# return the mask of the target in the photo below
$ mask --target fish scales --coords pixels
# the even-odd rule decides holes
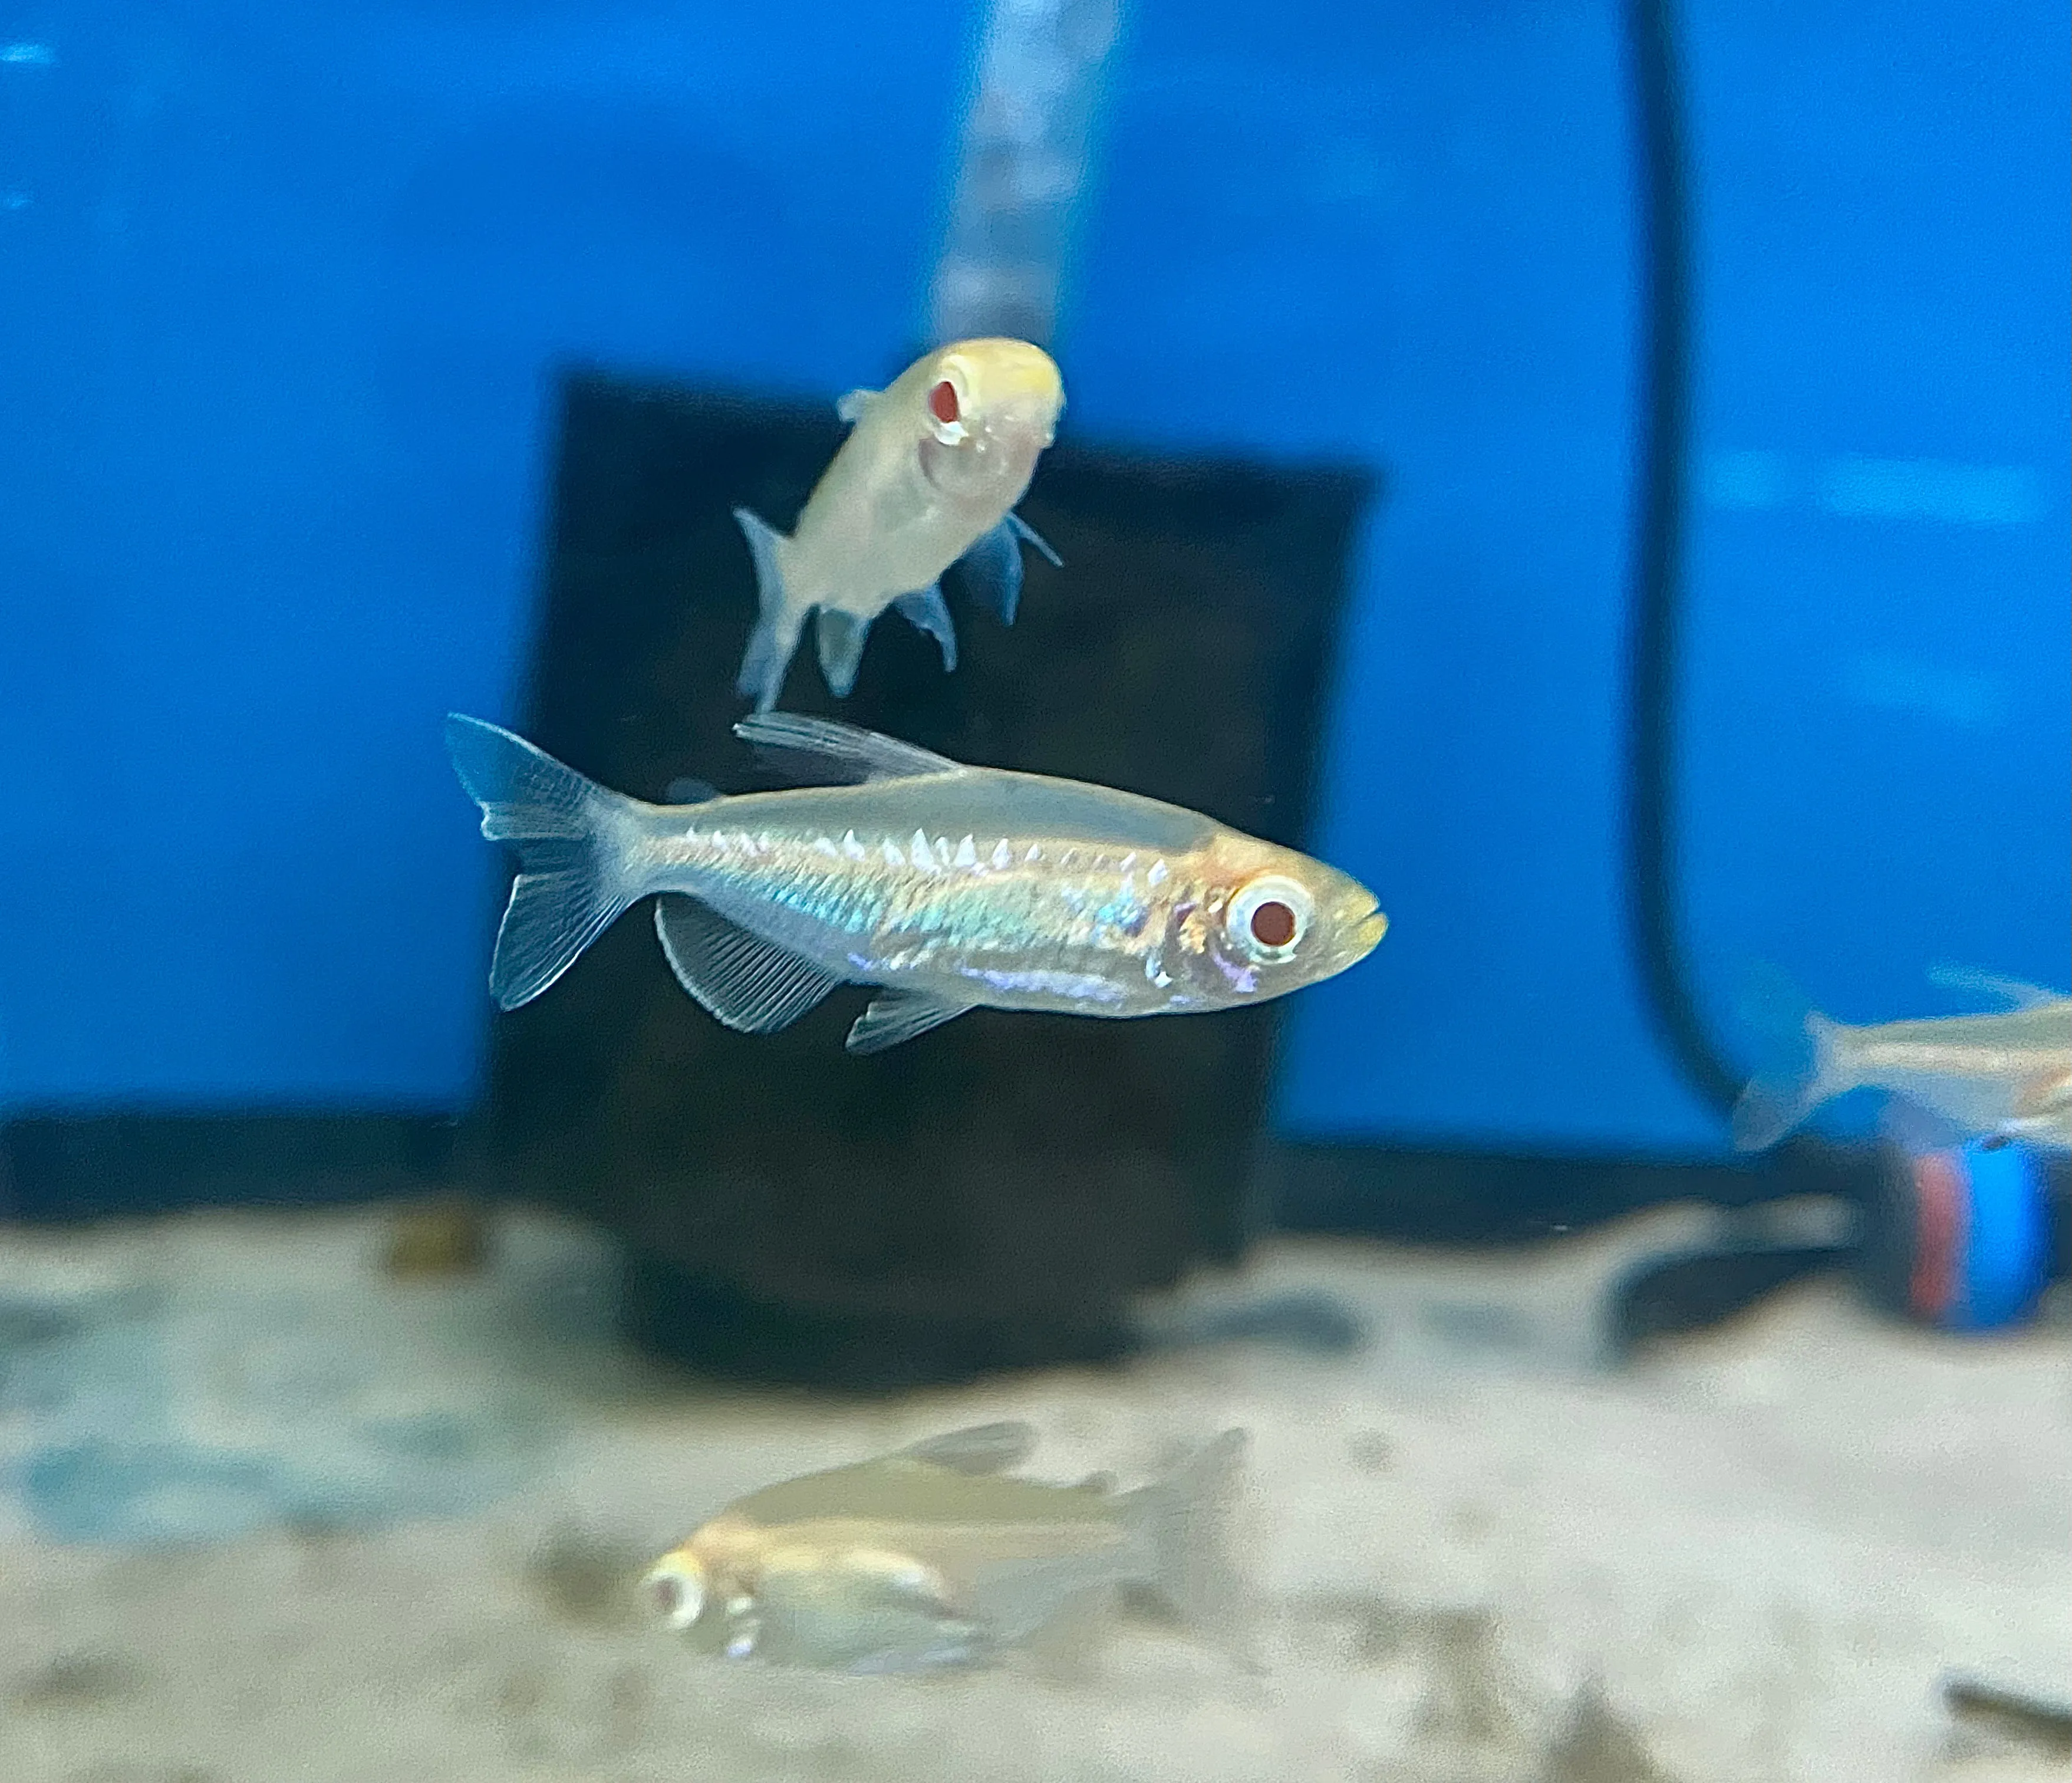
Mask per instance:
[[[1103,982],[1120,972],[1146,980],[1145,963],[1166,939],[1172,911],[1202,894],[1162,855],[1090,846],[1077,837],[914,834],[903,820],[832,824],[820,815],[821,791],[741,795],[728,805],[768,799],[774,811],[732,813],[710,825],[659,825],[646,853],[655,879],[684,891],[735,897],[787,912],[817,941],[845,938],[845,952],[858,967],[915,973],[933,966],[1009,990],[1043,995],[1046,980]],[[851,834],[860,846],[853,859],[836,838]],[[1005,867],[993,863],[1004,846],[1010,859]],[[787,801],[798,814],[782,821]]]

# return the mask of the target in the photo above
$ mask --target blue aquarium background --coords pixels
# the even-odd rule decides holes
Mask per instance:
[[[922,4],[97,5],[44,0],[0,17],[0,1114],[116,1109],[459,1112],[482,1079],[493,862],[442,760],[440,714],[515,715],[538,593],[556,380],[582,366],[822,400],[882,377],[920,336],[976,27],[967,7]],[[1505,1151],[1713,1156],[1725,1137],[1656,1040],[1626,933],[1622,760],[1641,371],[1636,159],[1623,36],[1611,7],[1419,4],[1137,5],[1118,47],[1056,341],[1079,442],[1375,466],[1386,481],[1363,543],[1331,714],[1316,849],[1377,888],[1395,928],[1367,966],[1299,999],[1281,1060],[1276,1123],[1287,1136]],[[1753,6],[1702,0],[1683,8],[1696,277],[1676,867],[1701,1011],[1729,1045],[1737,986],[1766,962],[1852,1019],[1955,1007],[1924,975],[1942,963],[2066,985],[2072,886],[2072,725],[2068,725],[2068,20],[2042,2]]]

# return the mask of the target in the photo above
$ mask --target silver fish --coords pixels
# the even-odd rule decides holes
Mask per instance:
[[[1246,1438],[1227,1431],[1164,1481],[1117,1494],[1100,1478],[1070,1487],[1001,1476],[1032,1448],[1035,1433],[1025,1423],[985,1425],[930,1439],[875,1460],[796,1478],[737,1499],[656,1563],[644,1583],[665,1623],[703,1650],[739,1660],[854,1671],[920,1670],[979,1663],[1059,1625],[1068,1613],[1134,1584],[1149,1587],[1198,1633],[1231,1643],[1243,1593],[1225,1543],[1225,1514],[1237,1484]]]
[[[807,616],[817,611],[818,657],[828,687],[840,698],[851,691],[870,624],[890,605],[938,641],[946,671],[956,668],[956,636],[938,583],[944,570],[961,558],[968,585],[1011,624],[1019,598],[1023,540],[1057,563],[1056,554],[1011,512],[1026,492],[1038,456],[1051,443],[1064,397],[1056,365],[1041,349],[1019,340],[984,339],[960,341],[925,355],[883,391],[853,390],[837,406],[853,429],[815,488],[788,537],[744,509],[734,510],[756,566],[759,611],[738,677],[738,691],[765,712],[775,706]]]
[[[1852,1026],[1811,1011],[1803,1018],[1811,1057],[1800,1069],[1759,1077],[1748,1085],[1733,1113],[1733,1135],[1740,1150],[1764,1149],[1790,1132],[1823,1103],[1858,1088],[1873,1087],[1896,1093],[1974,1134],[1993,1134],[2058,1147],[2072,1147],[2072,999],[2038,986],[1973,974],[1942,974],[1945,984],[1991,990],[2014,1006],[2008,1011]]]
[[[655,920],[665,955],[683,987],[720,1022],[743,1032],[770,1033],[794,1023],[843,982],[882,987],[848,1035],[848,1050],[867,1053],[898,1044],[977,1006],[1118,1018],[1224,1009],[1276,997],[1346,970],[1375,946],[1388,925],[1371,892],[1336,869],[1179,808],[1087,783],[964,765],[902,741],[831,721],[777,714],[743,719],[735,733],[824,784],[652,805],[602,789],[506,731],[456,714],[446,720],[447,745],[459,779],[483,809],[483,834],[515,844],[521,861],[496,943],[490,988],[507,1010],[543,993],[617,916],[642,896],[658,893]]]

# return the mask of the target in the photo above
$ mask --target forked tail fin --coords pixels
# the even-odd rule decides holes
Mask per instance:
[[[498,933],[489,986],[500,1007],[513,1009],[541,994],[646,887],[628,878],[628,846],[639,802],[600,787],[512,733],[480,720],[454,713],[445,722],[449,757],[464,788],[482,808],[483,836],[513,844],[521,864]]]
[[[789,665],[798,643],[805,613],[793,607],[785,585],[783,563],[784,537],[746,508],[732,510],[749,546],[757,575],[758,611],[737,680],[737,693],[754,700],[758,712],[768,712],[776,705]]]
[[[1758,1072],[1745,1087],[1732,1114],[1733,1138],[1737,1151],[1753,1151],[1769,1148],[1799,1126],[1819,1106],[1858,1085],[1843,1050],[1846,1027],[1812,1009],[1779,977],[1765,973],[1760,984],[1761,1009],[1752,1011],[1752,1024],[1770,1030],[1778,1062]]]
[[[1231,1429],[1215,1439],[1166,1478],[1127,1494],[1122,1503],[1129,1522],[1149,1542],[1149,1571],[1145,1580],[1190,1627],[1239,1653],[1244,1642],[1244,1582],[1231,1550],[1230,1525],[1238,1500],[1248,1439],[1243,1429]]]

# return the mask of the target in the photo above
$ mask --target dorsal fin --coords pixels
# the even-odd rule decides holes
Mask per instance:
[[[2066,1000],[2062,994],[2038,985],[1953,965],[1943,964],[1930,966],[1926,974],[1930,982],[1942,989],[1996,1000],[2013,1011],[2025,1011],[2045,1007]]]
[[[922,1439],[895,1452],[901,1456],[968,1475],[984,1475],[1002,1472],[1026,1459],[1035,1445],[1036,1433],[1032,1425],[1019,1421],[1005,1421],[976,1426]]]
[[[734,724],[734,735],[753,746],[799,784],[856,784],[872,780],[916,777],[967,772],[964,765],[913,744],[838,721],[779,712],[755,714]]]

